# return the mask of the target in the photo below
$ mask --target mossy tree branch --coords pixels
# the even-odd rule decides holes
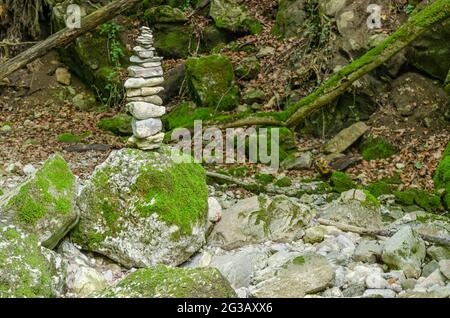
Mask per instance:
[[[380,44],[369,51],[361,57],[346,66],[336,73],[313,92],[285,110],[277,113],[268,113],[258,114],[250,118],[240,119],[234,122],[230,122],[225,126],[232,127],[268,124],[274,126],[285,126],[292,127],[297,125],[315,111],[329,104],[346,91],[353,83],[364,75],[375,69],[387,61],[401,50],[407,46],[425,32],[434,26],[450,17],[450,0],[437,0],[412,16],[409,20],[390,36]]]

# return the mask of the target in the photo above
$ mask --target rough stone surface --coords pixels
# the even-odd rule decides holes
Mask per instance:
[[[255,296],[260,297],[301,298],[308,294],[313,294],[324,290],[332,285],[335,273],[331,265],[324,256],[313,253],[308,253],[294,258],[289,261],[276,272],[272,278],[267,280],[256,286]]]
[[[133,117],[139,120],[143,120],[151,118],[157,118],[163,116],[166,112],[166,111],[165,107],[156,105],[146,102],[131,102],[127,104],[127,106],[129,111]]]
[[[148,118],[150,119],[140,120],[133,119],[132,122],[133,135],[138,138],[144,139],[152,136],[158,133],[162,130],[163,124],[162,126],[162,121],[158,118]]]
[[[403,270],[407,278],[419,278],[421,273],[421,266],[424,259],[426,251],[424,241],[408,226],[404,226],[393,236],[386,241],[383,248],[382,259],[384,262],[392,268]]]
[[[362,122],[358,122],[345,129],[340,132],[324,146],[324,152],[329,153],[340,153],[344,151],[349,147],[369,129],[369,128],[366,124]]]
[[[222,298],[237,297],[234,291],[217,269],[209,268],[192,269],[182,268],[171,268],[160,264],[159,266],[141,269],[131,273],[116,285],[96,295],[97,297],[118,298]]]
[[[178,265],[184,262],[202,246],[205,240],[207,213],[207,192],[204,169],[195,163],[176,163],[171,155],[171,148],[161,148],[160,152],[144,152],[139,150],[125,149],[113,152],[105,162],[97,167],[92,177],[83,189],[78,201],[81,211],[80,223],[72,233],[72,240],[87,250],[102,254],[126,267],[145,267],[157,264]],[[190,158],[182,157],[178,159],[190,162]]]
[[[240,201],[235,205],[224,211],[221,221],[217,223],[209,239],[210,243],[221,247],[225,249],[231,249],[250,244],[263,242],[269,240],[282,242],[295,240],[301,237],[303,233],[302,229],[310,222],[314,214],[310,208],[303,204],[297,202],[290,198],[283,196],[278,196],[270,200],[264,197],[255,196]]]

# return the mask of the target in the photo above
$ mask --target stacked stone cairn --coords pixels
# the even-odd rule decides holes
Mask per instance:
[[[164,115],[166,111],[161,98],[157,95],[165,89],[160,85],[164,82],[163,71],[161,65],[162,57],[158,57],[153,46],[153,37],[152,32],[149,28],[144,26],[137,40],[137,46],[133,48],[134,54],[129,61],[135,64],[128,68],[129,78],[126,80],[125,85],[127,96],[127,108],[133,117],[132,125],[133,135],[127,143],[143,150],[151,150],[159,148],[164,138],[163,127],[160,117]]]

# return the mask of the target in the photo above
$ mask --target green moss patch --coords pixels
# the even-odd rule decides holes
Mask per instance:
[[[195,120],[200,120],[204,121],[210,119],[211,119],[212,112],[211,109],[203,107],[197,108],[195,104],[191,102],[184,102],[178,106],[169,113],[163,116],[162,118],[164,125],[168,130],[172,130],[176,128],[193,128]]]
[[[209,107],[215,110],[233,110],[239,103],[239,90],[235,83],[233,67],[229,59],[221,55],[211,55],[206,57],[194,58],[189,58],[186,62],[186,78],[191,95],[198,105],[202,107]]]
[[[337,192],[340,193],[353,189],[357,188],[358,187],[356,183],[346,174],[342,172],[333,172],[333,173],[330,179],[330,183]]]
[[[288,187],[292,185],[292,180],[288,177],[285,177],[278,179],[274,182],[274,186],[275,185],[279,187]]]
[[[411,205],[415,204],[420,207],[429,212],[434,212],[438,211],[442,209],[442,207],[439,196],[432,194],[424,190],[418,189],[409,189],[402,191],[395,191],[394,194],[396,198],[397,202],[406,205]]]
[[[437,168],[434,175],[433,180],[435,184],[436,189],[444,189],[443,198],[444,204],[448,210],[450,207],[450,142],[446,148],[443,154],[442,159]]]
[[[392,194],[393,192],[390,185],[387,182],[383,181],[377,181],[369,184],[366,188],[366,190],[370,192],[373,196],[378,197],[382,195]]]
[[[390,157],[398,152],[398,149],[390,144],[382,138],[378,137],[373,137],[371,136],[361,143],[360,148],[362,155],[365,160],[370,160],[381,159]]]
[[[93,134],[90,132],[86,132],[81,135],[78,135],[70,133],[63,133],[57,136],[57,140],[60,142],[67,143],[79,143],[83,141],[85,139],[91,136]]]
[[[108,118],[103,118],[97,122],[97,127],[102,130],[107,131],[119,136],[128,136],[132,135],[132,130],[131,125],[132,117],[126,114],[119,114],[115,116]]]
[[[255,174],[255,179],[259,181],[261,183],[265,185],[269,184],[270,183],[274,180],[274,176],[270,174],[258,173]]]

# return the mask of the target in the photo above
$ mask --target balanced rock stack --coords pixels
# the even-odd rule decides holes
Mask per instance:
[[[135,64],[128,68],[129,77],[124,84],[127,91],[127,107],[133,118],[132,124],[133,136],[128,140],[129,144],[134,145],[138,148],[144,150],[150,150],[159,148],[164,136],[162,122],[160,117],[164,115],[166,111],[162,100],[157,94],[165,89],[160,86],[164,81],[161,63],[162,57],[157,57],[153,45],[153,37],[152,32],[149,28],[145,26],[141,28],[141,33],[137,40],[137,46],[133,48],[135,55],[131,56],[130,61]]]

